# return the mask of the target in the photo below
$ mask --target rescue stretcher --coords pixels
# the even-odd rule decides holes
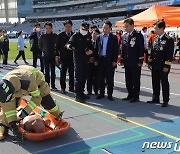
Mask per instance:
[[[44,119],[48,119],[50,120],[50,124],[48,125],[46,125],[45,132],[43,133],[34,133],[28,132],[25,130],[19,125],[18,128],[21,134],[27,139],[33,141],[41,141],[56,137],[64,134],[70,127],[70,123],[67,122],[62,119],[58,120],[56,120],[55,116],[51,114],[47,111],[41,108],[41,107],[37,107],[33,110],[35,114],[39,115]],[[25,108],[27,104],[27,101],[23,99],[21,101],[20,99],[20,104],[19,108]]]

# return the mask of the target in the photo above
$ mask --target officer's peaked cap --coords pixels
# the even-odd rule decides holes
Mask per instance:
[[[82,29],[87,30],[89,30],[90,25],[86,22],[83,22],[81,25]]]

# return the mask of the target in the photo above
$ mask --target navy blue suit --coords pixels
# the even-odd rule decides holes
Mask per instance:
[[[139,99],[140,87],[140,81],[141,71],[141,67],[138,66],[138,64],[143,64],[144,52],[144,42],[143,35],[140,33],[134,30],[130,36],[128,33],[124,34],[123,38],[122,39],[122,51],[124,56],[124,60],[125,72],[126,85],[128,92],[128,97],[130,98]]]
[[[114,82],[114,77],[115,67],[113,67],[112,63],[115,62],[117,62],[118,54],[118,40],[116,36],[111,33],[109,33],[108,42],[107,40],[106,56],[102,56],[102,52],[103,44],[102,40],[103,38],[103,34],[97,36],[96,48],[97,52],[98,66],[98,87],[100,91],[100,95],[104,95],[105,91],[105,80],[107,85],[107,90],[108,96],[112,96],[113,92]]]

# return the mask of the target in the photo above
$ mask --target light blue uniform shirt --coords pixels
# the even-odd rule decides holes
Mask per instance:
[[[106,56],[107,46],[109,35],[110,34],[104,35],[103,33],[102,40],[102,44],[103,46],[102,47],[101,56]]]
[[[18,47],[19,52],[20,51],[24,51],[24,38],[21,36],[19,36],[17,41]]]

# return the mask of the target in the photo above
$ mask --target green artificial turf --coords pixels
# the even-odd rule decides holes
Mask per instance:
[[[10,42],[10,50],[8,56],[8,60],[14,60],[16,57],[18,53],[17,47],[17,43],[15,42]],[[27,48],[25,48],[25,55],[26,59],[32,59],[32,52],[30,50],[30,44],[29,43],[25,43],[25,44]],[[19,58],[22,59],[22,58],[23,57]]]

